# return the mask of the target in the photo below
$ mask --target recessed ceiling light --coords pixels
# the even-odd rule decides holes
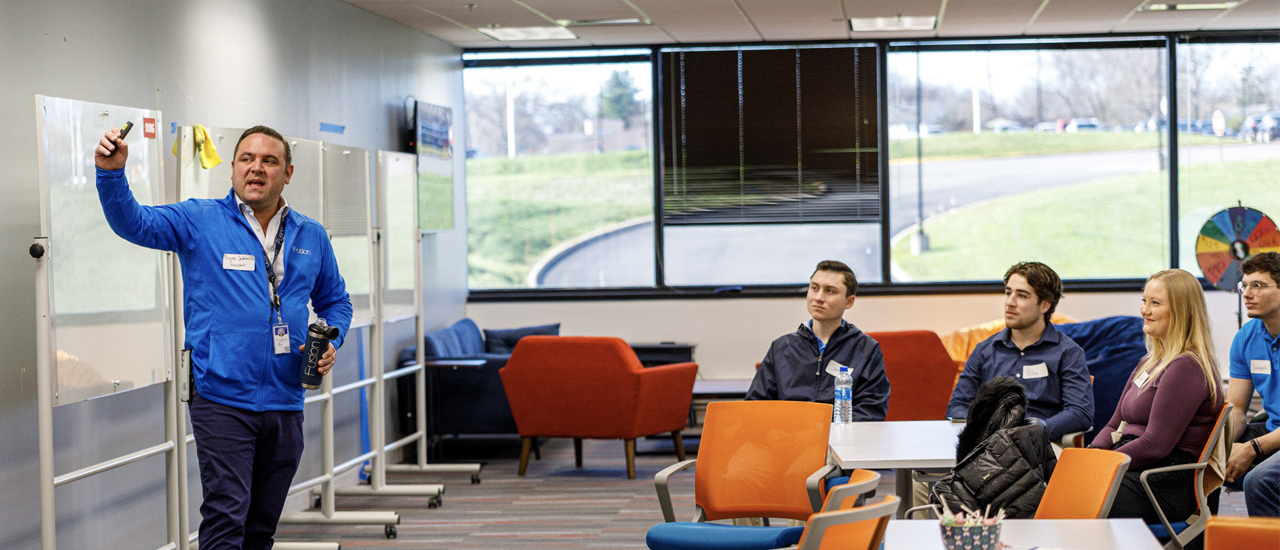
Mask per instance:
[[[1240,3],[1233,1],[1231,2],[1193,2],[1171,3],[1159,3],[1147,4],[1140,9],[1143,11],[1186,11],[1209,10],[1228,10],[1233,8]]]
[[[911,31],[935,30],[937,21],[937,16],[908,16],[899,15],[891,17],[857,18],[850,18],[851,30],[855,32]]]
[[[577,35],[562,26],[547,26],[545,27],[483,27],[476,29],[480,32],[500,41],[554,40],[577,39]]]
[[[583,20],[557,20],[556,23],[562,26],[568,27],[577,26],[606,26],[629,25],[652,25],[651,21],[645,21],[638,18],[617,18],[615,19]]]

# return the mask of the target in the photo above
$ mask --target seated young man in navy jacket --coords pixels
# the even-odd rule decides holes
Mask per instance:
[[[985,382],[999,376],[1013,377],[1025,387],[1028,404],[1026,416],[1044,420],[1051,441],[1060,441],[1065,434],[1091,429],[1094,407],[1092,390],[1083,350],[1072,340],[1055,329],[1049,320],[1062,294],[1062,284],[1056,273],[1046,265],[1038,262],[1023,262],[1013,266],[1005,274],[1005,300],[1004,305],[1006,328],[978,345],[967,361],[948,406],[948,417],[956,419],[965,417],[979,387]]]
[[[796,332],[778,338],[771,345],[758,370],[746,396],[747,400],[789,400],[834,403],[834,379],[841,366],[846,366],[853,380],[852,399],[854,421],[883,421],[886,415],[890,384],[886,377],[883,359],[878,343],[853,325],[843,320],[843,313],[854,305],[857,281],[851,269],[843,262],[828,260],[819,263],[811,277],[806,299],[807,308],[812,318],[808,323],[800,325]]]

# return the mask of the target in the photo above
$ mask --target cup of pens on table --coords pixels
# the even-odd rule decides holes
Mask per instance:
[[[989,510],[980,513],[967,509],[954,513],[943,503],[944,509],[940,515],[940,525],[943,544],[947,550],[999,550],[1002,546],[1000,542],[1001,521],[1005,518],[1003,509],[999,510],[993,515],[989,515]]]

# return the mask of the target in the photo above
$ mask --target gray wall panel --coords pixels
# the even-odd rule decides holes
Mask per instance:
[[[165,126],[158,129],[167,152],[173,141],[167,123],[236,127],[267,124],[287,135],[374,150],[398,148],[406,95],[463,111],[460,52],[448,44],[336,0],[229,0],[217,2],[174,0],[80,2],[73,0],[0,0],[0,115],[9,131],[0,132],[0,162],[7,170],[0,183],[0,249],[8,255],[0,267],[0,439],[0,549],[29,550],[39,548],[35,378],[35,264],[25,255],[31,239],[40,232],[34,94],[162,110]],[[57,490],[61,548],[137,548],[164,539],[162,461],[154,459]],[[119,450],[156,440],[164,425],[158,388],[59,409],[55,421],[60,472]],[[464,315],[466,293],[465,230],[430,235],[426,248],[428,326],[441,326]],[[455,159],[455,205],[459,228],[463,228],[462,156]],[[176,163],[166,162],[165,186],[172,197]],[[346,126],[343,135],[319,132],[320,122]],[[198,481],[193,474],[192,501],[198,500]],[[318,440],[308,439],[308,453],[319,448]],[[457,119],[456,130],[462,133],[466,124]],[[350,431],[337,436],[351,442]]]

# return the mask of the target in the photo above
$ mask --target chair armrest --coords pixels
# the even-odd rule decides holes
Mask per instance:
[[[696,463],[696,459],[692,459],[679,462],[662,470],[655,475],[654,479],[655,487],[664,519],[665,522],[675,522],[675,516],[670,497],[668,484],[668,480],[670,476],[677,472],[692,466]]]
[[[634,419],[634,429],[645,435],[659,431],[679,430],[685,428],[692,399],[692,389],[697,373],[698,367],[697,363],[679,363],[645,368],[635,372],[639,386]]]
[[[825,512],[838,510],[847,498],[858,496],[856,506],[862,506],[865,502],[866,497],[873,495],[881,479],[880,475],[874,471],[857,469],[850,472],[850,481],[844,484],[833,488],[829,487],[826,502],[821,510]],[[854,479],[855,477],[866,478],[858,480]]]
[[[917,512],[926,511],[932,511],[938,516],[942,515],[936,505],[929,504],[929,505],[916,506],[909,509],[903,514],[906,519],[912,519],[912,514]]]
[[[806,486],[814,513],[822,510],[823,499],[821,483],[824,478],[833,471],[837,470],[837,466],[830,464],[825,464],[813,474],[806,479]]]
[[[1154,473],[1162,473],[1186,470],[1204,470],[1208,467],[1208,462],[1200,462],[1153,468],[1140,473],[1140,482],[1149,500],[1169,536],[1177,540],[1177,536],[1149,485],[1148,476]],[[1202,510],[1205,505],[1203,491],[1198,490],[1197,501],[1201,504]],[[1197,490],[1202,486],[1202,480],[1197,478],[1196,483]]]
[[[881,502],[867,505],[853,509],[816,513],[810,517],[805,528],[803,544],[797,550],[815,550],[822,546],[824,536],[827,530],[834,526],[860,522],[880,518],[880,523],[876,530],[875,538],[870,541],[872,549],[878,547],[883,539],[884,529],[889,517],[901,506],[902,501],[895,496],[890,495],[885,497]]]
[[[1074,432],[1070,433],[1064,434],[1060,443],[1061,447],[1066,448],[1072,448],[1077,447],[1076,439],[1083,436],[1084,432]]]

